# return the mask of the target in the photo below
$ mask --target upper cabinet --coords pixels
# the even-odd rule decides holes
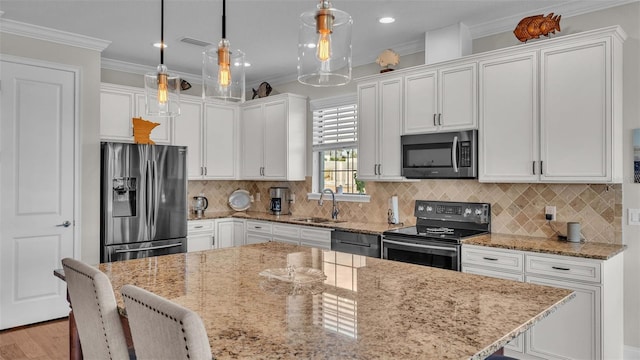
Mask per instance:
[[[357,87],[358,95],[358,180],[403,180],[401,173],[401,146],[400,142],[402,111],[402,77],[395,77],[382,80],[359,83]]]
[[[171,118],[151,117],[145,115],[145,99],[143,89],[132,87],[103,83],[101,84],[100,105],[100,136],[101,140],[109,141],[130,142],[134,141],[133,135],[132,118],[138,117],[161,124],[152,130],[150,138],[158,144],[171,144]]]
[[[467,129],[476,129],[478,124],[477,95],[477,63],[469,62],[456,63],[441,67],[413,71],[406,74],[404,79],[405,84],[403,134],[410,134]]]
[[[306,169],[306,133],[307,111],[307,98],[302,96],[290,94],[280,94],[256,100],[248,101],[241,106],[241,120],[240,132],[241,144],[240,178],[248,180],[280,180],[299,181],[305,179]]]
[[[622,43],[625,36],[618,26],[580,34],[523,51],[488,57],[480,62],[480,83],[479,180],[489,182],[540,182],[607,183],[622,181]]]

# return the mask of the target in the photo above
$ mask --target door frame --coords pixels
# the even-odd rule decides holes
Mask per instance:
[[[73,241],[73,258],[81,258],[81,246],[78,235],[82,233],[81,229],[82,221],[81,217],[82,213],[81,208],[81,155],[80,151],[81,137],[81,132],[80,105],[82,101],[80,86],[81,67],[72,65],[58,63],[37,59],[5,54],[0,53],[0,62],[8,62],[25,65],[41,67],[70,72],[74,74],[74,104],[73,108],[74,122],[74,130],[73,139],[74,139],[73,162],[74,172],[73,177],[74,181],[73,188],[73,208],[73,227],[72,231]],[[52,280],[54,280],[53,273],[51,273]],[[0,257],[0,264],[2,260]],[[0,267],[1,272],[2,266]]]

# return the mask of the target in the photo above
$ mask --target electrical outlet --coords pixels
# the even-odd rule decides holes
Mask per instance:
[[[628,211],[628,225],[640,225],[640,209],[629,208]]]
[[[556,219],[556,207],[554,206],[546,206],[545,209],[545,219],[546,219],[550,221],[555,221]]]
[[[259,192],[257,192],[255,198],[257,202],[261,202],[261,193]]]

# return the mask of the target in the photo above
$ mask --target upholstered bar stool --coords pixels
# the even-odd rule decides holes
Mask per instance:
[[[131,285],[126,285],[121,288],[136,353],[138,360],[178,360],[182,359],[197,360],[211,360],[212,356],[207,334],[203,322],[197,313],[141,288]]]
[[[62,261],[65,274],[65,278],[83,353],[84,359],[100,359],[123,360],[130,358],[123,329],[111,283],[106,275],[96,268],[80,261],[65,257]],[[131,358],[135,359],[132,353]]]

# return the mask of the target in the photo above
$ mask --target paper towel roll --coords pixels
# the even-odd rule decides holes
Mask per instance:
[[[392,213],[390,219],[390,223],[397,224],[399,223],[398,202],[398,197],[396,196],[392,196],[390,200],[390,209]]]

